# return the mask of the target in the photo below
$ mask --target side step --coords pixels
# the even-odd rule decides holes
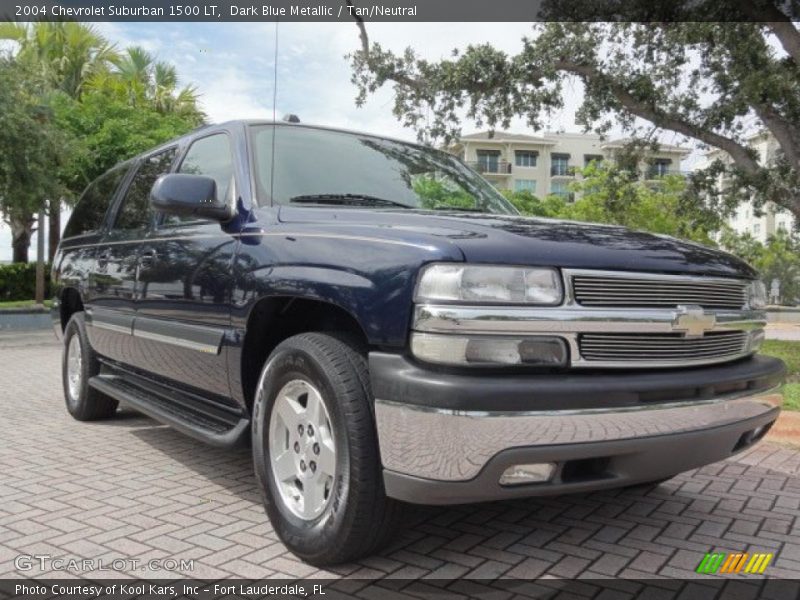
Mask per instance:
[[[250,420],[203,402],[189,395],[173,390],[156,390],[154,386],[136,382],[140,378],[105,374],[100,374],[90,379],[88,383],[93,388],[129,406],[164,424],[169,425],[187,435],[214,446],[228,448],[242,444],[246,438],[249,430]]]

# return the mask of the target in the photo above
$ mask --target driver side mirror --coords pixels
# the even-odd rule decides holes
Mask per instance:
[[[235,215],[234,204],[226,199],[218,198],[216,181],[209,176],[181,173],[171,173],[160,176],[152,187],[150,195],[150,204],[156,210],[170,214],[192,216],[223,222],[231,220]]]

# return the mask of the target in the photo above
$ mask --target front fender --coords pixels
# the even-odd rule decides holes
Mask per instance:
[[[463,261],[463,256],[459,249],[448,241],[425,239],[418,240],[382,238],[376,235],[348,235],[334,232],[302,231],[295,229],[282,235],[275,232],[260,235],[258,243],[241,244],[235,262],[234,327],[242,327],[251,308],[259,299],[269,296],[287,296],[318,300],[338,306],[353,316],[361,326],[371,345],[401,347],[405,345],[412,311],[413,293],[418,271],[425,264],[435,261]]]

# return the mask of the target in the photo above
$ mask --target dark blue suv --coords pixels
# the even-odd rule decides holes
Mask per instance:
[[[726,253],[665,237],[609,226],[524,218],[486,181],[449,153],[382,137],[290,123],[233,122],[201,129],[115,167],[89,185],[73,213],[54,263],[56,329],[64,338],[63,378],[67,409],[78,420],[109,418],[121,402],[204,442],[228,447],[251,440],[257,479],[274,529],[292,552],[317,566],[345,561],[373,551],[392,535],[405,503],[458,503],[608,488],[663,480],[680,472],[728,457],[760,440],[778,416],[783,363],[756,354],[764,335],[764,289],[751,268]]]

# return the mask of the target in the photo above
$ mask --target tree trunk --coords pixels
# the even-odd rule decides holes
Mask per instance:
[[[28,252],[30,245],[34,222],[33,218],[27,219],[16,219],[12,218],[7,221],[11,230],[12,242],[12,262],[19,262],[28,263]]]
[[[44,203],[39,210],[37,222],[37,259],[35,277],[35,301],[37,305],[42,305],[44,301],[45,291],[45,240],[44,238],[46,213]]]
[[[61,210],[62,204],[60,198],[49,202],[48,227],[48,262],[52,263],[58,245],[60,241],[61,229]]]
[[[12,236],[12,262],[16,262],[28,263],[28,252],[30,244],[30,234],[24,232],[16,237]]]

